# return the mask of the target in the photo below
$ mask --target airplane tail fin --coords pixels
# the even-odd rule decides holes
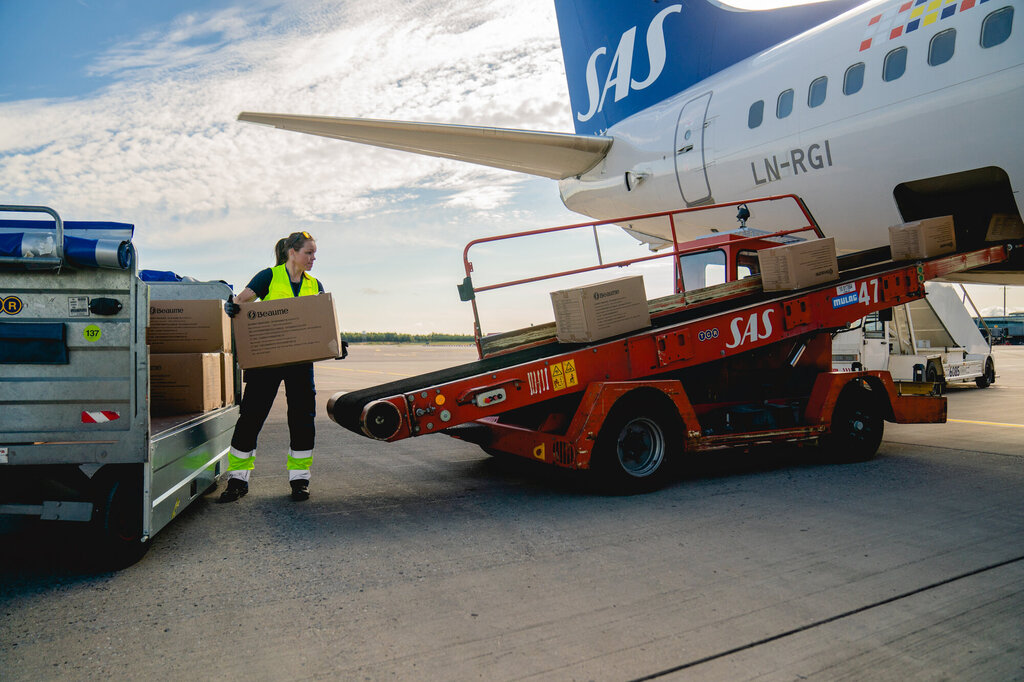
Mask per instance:
[[[862,4],[864,0],[837,0],[765,10],[741,10],[716,0],[683,0],[676,2],[605,0],[554,0],[575,125],[577,134],[602,134],[619,121],[680,92],[719,71]]]
[[[572,134],[515,130],[472,126],[349,118],[242,112],[238,120],[271,126],[277,128],[432,156],[453,159],[556,179],[582,174],[602,160],[613,142],[611,138]]]

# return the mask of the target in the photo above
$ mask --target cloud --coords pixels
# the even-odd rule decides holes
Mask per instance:
[[[468,322],[451,285],[461,272],[461,249],[468,240],[484,234],[567,221],[554,184],[503,171],[270,129],[235,121],[242,110],[447,122],[541,130],[573,129],[553,10],[549,1],[407,0],[395,3],[287,0],[282,2],[247,3],[214,11],[185,13],[168,24],[123,40],[89,64],[85,73],[113,80],[101,91],[77,98],[27,100],[0,104],[0,193],[7,203],[54,205],[66,219],[108,219],[134,223],[142,266],[244,284],[268,260],[273,241],[300,225],[315,231],[321,250],[317,274],[332,287],[349,288],[376,299],[413,286],[429,303],[395,300],[386,308],[348,300],[345,320],[365,329],[405,329],[415,323],[439,331],[466,331]]]
[[[204,220],[254,206],[301,219],[332,219],[392,208],[413,189],[448,192],[441,204],[469,210],[490,210],[509,200],[521,178],[506,173],[241,124],[234,120],[242,109],[460,122],[542,129],[566,129],[570,119],[555,58],[559,55],[550,17],[546,26],[532,15],[553,13],[546,3],[441,3],[417,0],[384,7],[371,2],[229,8],[208,14],[187,13],[162,29],[119,44],[89,66],[89,74],[115,77],[115,83],[93,97],[60,101],[38,100],[0,106],[5,125],[0,135],[0,191],[13,198],[41,196],[84,213],[149,211]],[[478,192],[466,189],[473,182],[486,186]]]

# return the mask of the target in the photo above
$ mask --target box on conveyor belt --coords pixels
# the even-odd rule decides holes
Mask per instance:
[[[222,385],[221,379],[224,353],[170,353],[166,354],[150,353],[149,360],[151,413],[155,415],[183,414],[204,412],[218,408],[223,404]]]
[[[236,352],[239,366],[244,369],[274,366],[336,358],[341,355],[338,324],[332,296],[328,292],[319,295],[288,298],[241,304],[240,311],[233,319]]]
[[[994,214],[991,219],[988,228],[986,236],[986,241],[1000,241],[1024,239],[1024,223],[1019,215],[1013,214]]]
[[[555,316],[557,339],[562,342],[580,343],[593,341],[651,326],[650,315],[642,276],[632,276],[566,290],[556,291],[550,294]]]
[[[223,309],[223,300],[150,300],[149,319],[146,334],[150,353],[189,353],[224,352],[231,351],[230,321]]]
[[[834,238],[829,238],[809,240],[758,250],[758,259],[762,282],[762,288],[766,291],[777,291],[798,289],[835,280],[839,275]]]
[[[916,260],[956,252],[956,243],[953,216],[941,216],[890,226],[889,231],[892,261]]]

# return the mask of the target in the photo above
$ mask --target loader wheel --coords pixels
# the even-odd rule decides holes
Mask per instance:
[[[986,362],[985,372],[982,376],[975,379],[977,387],[982,388],[986,388],[995,382],[994,364],[991,358],[988,358]]]
[[[941,396],[945,391],[945,381],[939,378],[938,372],[933,364],[929,364],[926,373],[926,381],[935,384],[937,393],[935,394]]]
[[[863,384],[855,383],[844,388],[840,395],[833,412],[831,424],[831,431],[827,437],[822,438],[820,444],[823,451],[831,461],[845,463],[866,461],[874,457],[880,445],[883,433],[884,422],[877,392],[872,390]]]
[[[664,484],[670,469],[669,463],[680,444],[679,418],[674,408],[668,400],[630,394],[619,400],[613,408],[600,431],[595,445],[592,466],[599,486],[609,492],[627,494],[652,490]]]

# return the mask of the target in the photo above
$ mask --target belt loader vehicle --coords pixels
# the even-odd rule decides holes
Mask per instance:
[[[791,195],[481,239],[470,243],[464,253],[466,276],[459,293],[473,304],[479,361],[351,393],[338,393],[329,400],[328,413],[340,425],[370,438],[391,441],[439,432],[481,445],[489,453],[508,453],[560,467],[591,470],[609,488],[627,491],[648,489],[664,481],[672,459],[712,450],[784,442],[821,442],[824,457],[844,461],[872,458],[881,442],[883,423],[944,423],[947,405],[931,383],[895,382],[886,370],[838,372],[832,370],[832,334],[866,315],[924,298],[927,280],[1007,260],[1014,245],[1007,244],[910,263],[891,263],[888,247],[840,258],[838,280],[793,291],[763,291],[760,275],[684,292],[681,260],[708,247],[675,245],[670,253],[474,288],[468,250],[478,244],[555,231],[593,228],[604,223],[629,224],[650,218],[673,222],[686,212],[785,200],[797,201],[807,225],[714,245],[729,252],[728,267],[734,280],[739,254],[755,242],[786,238],[797,232],[822,233],[799,198]],[[649,301],[651,327],[588,343],[560,343],[553,323],[490,336],[482,334],[475,296],[487,290],[662,258],[673,258],[677,293]]]
[[[130,236],[131,226],[117,223],[65,223],[54,210],[44,207],[2,206],[4,212],[49,214],[51,220],[0,220],[0,239],[21,244],[12,256],[0,257],[0,296],[4,301],[0,322],[0,516],[74,522],[93,534],[95,558],[104,564],[123,565],[142,557],[151,537],[213,485],[226,464],[229,441],[238,412],[236,395],[227,396],[226,405],[202,413],[158,416],[151,413],[147,323],[151,302],[174,299],[226,299],[231,290],[224,283],[174,282],[150,284],[139,278]],[[92,255],[84,262],[72,252],[85,244]],[[71,235],[114,236],[113,241]],[[239,382],[233,376],[231,383],[237,395]],[[228,372],[238,373],[233,358]]]

